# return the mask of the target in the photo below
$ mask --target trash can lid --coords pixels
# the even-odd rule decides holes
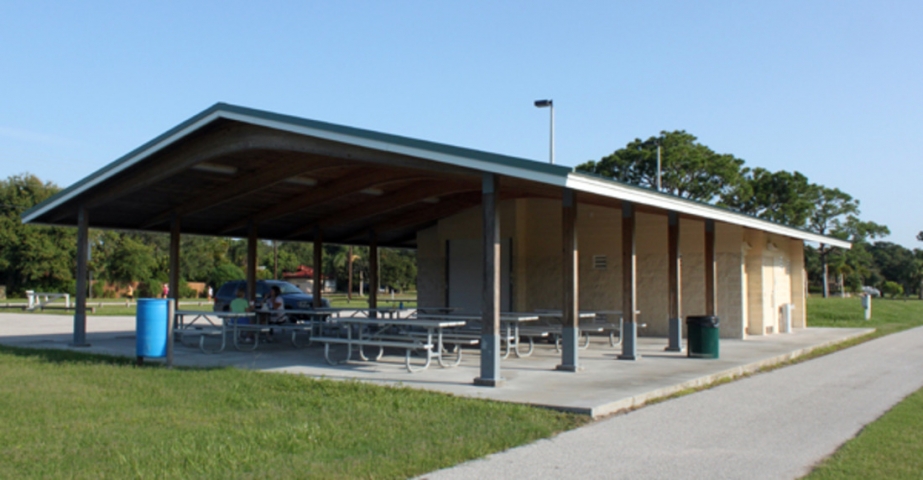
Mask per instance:
[[[707,315],[703,316],[687,316],[686,321],[686,325],[696,325],[704,327],[712,327],[717,328],[720,322],[719,317],[715,316],[710,316]]]

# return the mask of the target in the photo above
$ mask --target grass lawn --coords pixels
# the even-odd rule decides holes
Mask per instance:
[[[0,450],[0,478],[406,478],[544,438],[588,422],[588,418],[526,406],[491,402],[412,390],[233,369],[198,370],[132,366],[131,360],[63,351],[0,347]]]
[[[115,316],[136,316],[136,303],[125,306],[125,299],[95,298],[87,301],[88,310],[86,315]],[[51,304],[51,308],[41,310],[37,309],[31,312],[18,309],[0,308],[0,313],[6,312],[13,313],[56,314],[74,316],[74,308],[63,310],[63,300]],[[188,298],[180,300],[181,308],[185,310],[197,310],[212,311],[212,303],[203,298]],[[0,302],[0,306],[9,304],[26,304],[28,299],[7,299]],[[96,312],[90,311],[90,307],[94,308]],[[71,298],[72,305],[75,300]]]
[[[812,480],[858,478],[921,478],[923,474],[923,390],[919,390],[904,400],[879,419],[867,426],[859,435],[842,446],[836,453],[821,464],[806,478]],[[873,327],[877,329],[872,338],[923,325],[923,301],[909,300],[873,299],[871,320],[865,322],[859,298],[812,298],[808,300],[809,325],[814,326],[853,327]]]
[[[873,338],[875,338],[918,326],[923,325],[923,301],[916,299],[893,299],[875,298],[872,302],[872,315],[870,320],[865,321],[860,298],[825,298],[811,296],[807,301],[808,326],[816,327],[876,328]]]
[[[826,460],[805,478],[811,480],[871,478],[904,479],[919,479],[923,474],[923,389],[911,395],[893,408],[879,419],[862,430],[858,436],[844,445],[831,457]]]

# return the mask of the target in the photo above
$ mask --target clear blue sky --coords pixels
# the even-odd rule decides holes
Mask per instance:
[[[610,153],[635,138],[646,138],[664,130],[685,129],[717,152],[734,154],[752,167],[803,172],[813,182],[842,189],[861,200],[862,218],[890,226],[893,241],[911,248],[923,247],[914,237],[922,229],[923,181],[923,1],[862,1],[666,2],[442,1],[258,1],[56,2],[4,0],[0,5],[0,179],[27,171],[65,187],[218,101],[544,161],[547,157],[548,111],[531,106],[535,98],[555,99],[557,162],[572,166]]]

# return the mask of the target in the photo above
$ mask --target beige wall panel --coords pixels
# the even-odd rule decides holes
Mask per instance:
[[[681,314],[684,320],[688,315],[705,315],[705,291],[704,248],[705,237],[704,232],[704,221],[680,218],[680,242],[682,289],[682,305]]]
[[[792,302],[795,306],[792,320],[793,328],[803,328],[807,326],[806,309],[805,275],[804,264],[804,245],[802,240],[790,239],[789,254],[791,261],[791,294]]]
[[[763,254],[766,240],[764,232],[747,229],[744,235],[745,241],[750,245],[746,253],[747,291],[747,334],[752,335],[761,335],[765,334],[763,324],[764,306],[763,285],[764,281],[763,272]]]
[[[742,296],[743,286],[742,266],[744,259],[742,255],[743,227],[722,223],[716,223],[716,242],[717,314],[720,319],[720,337],[726,338],[742,339],[746,336],[743,311],[745,307]]]
[[[513,259],[511,277],[511,281],[513,292],[513,310],[522,312],[527,311],[527,306],[526,283],[528,279],[528,262],[523,260],[528,257],[528,251],[532,240],[528,234],[528,217],[525,213],[528,207],[529,200],[521,199],[515,201],[515,230],[517,234],[513,241],[512,250]]]
[[[668,268],[668,217],[664,215],[647,214],[638,212],[636,218],[637,289],[637,308],[640,312],[639,323],[646,324],[647,328],[638,330],[639,335],[664,336],[668,335],[669,301]]]
[[[579,205],[578,211],[579,285],[579,306],[581,310],[621,310],[621,210],[585,205]],[[595,268],[593,258],[598,255],[606,256],[606,268]]]
[[[439,240],[437,227],[433,227],[417,233],[417,260],[418,272],[417,279],[418,305],[422,307],[431,307],[444,306],[445,273],[444,248]]]
[[[451,217],[439,221],[437,226],[418,233],[418,274],[417,281],[419,306],[445,306],[445,262],[445,242],[450,239],[482,239],[482,211],[480,206],[471,208]],[[500,203],[501,240],[505,241],[514,236],[518,226],[517,217],[517,204],[514,200]],[[511,282],[515,282],[515,264]],[[517,247],[514,240],[514,252]],[[479,262],[483,259],[472,259]]]
[[[562,285],[562,234],[561,225],[562,213],[561,200],[530,199],[521,202],[518,223],[524,227],[514,241],[515,245],[521,237],[524,245],[520,250],[521,256],[513,261],[522,267],[516,290],[517,305],[521,305],[523,311],[532,311],[536,309],[561,309],[563,300]]]

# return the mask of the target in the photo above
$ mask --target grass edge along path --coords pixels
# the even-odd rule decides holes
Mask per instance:
[[[923,412],[923,388],[908,396],[879,418],[862,429],[857,436],[845,443],[832,455],[818,464],[811,473],[803,478],[810,480],[844,479],[861,478],[918,479],[923,475]]]
[[[386,387],[357,382],[316,379],[290,374],[259,372],[232,368],[210,369],[135,367],[130,359],[69,351],[29,349],[1,346],[0,355],[0,448],[5,458],[0,464],[0,478],[406,478],[432,471],[538,440],[590,422],[586,417],[534,407],[453,396],[401,387]]]
[[[915,299],[887,299],[877,298],[873,300],[873,314],[871,319],[866,322],[861,306],[861,300],[857,297],[848,298],[832,297],[827,298],[815,297],[808,297],[807,306],[809,327],[857,328],[875,328],[872,332],[816,348],[787,360],[763,367],[756,371],[721,377],[705,384],[675,392],[665,396],[649,400],[637,408],[669,400],[712,388],[760,373],[771,371],[817,358],[894,333],[923,325],[923,302]]]

